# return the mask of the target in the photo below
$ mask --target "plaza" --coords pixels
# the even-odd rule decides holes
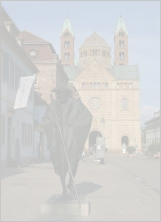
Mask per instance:
[[[60,215],[42,215],[40,210],[41,204],[54,194],[59,194],[62,192],[59,179],[57,175],[55,175],[53,167],[51,163],[32,164],[27,166],[15,168],[7,168],[1,171],[2,178],[1,185],[1,220],[4,221],[84,221],[160,221],[160,161],[157,159],[150,158],[143,156],[137,156],[130,158],[120,155],[114,155],[106,154],[106,164],[102,165],[96,163],[93,158],[86,158],[84,162],[80,161],[78,171],[75,180],[77,189],[80,194],[87,196],[91,206],[91,210],[89,215],[84,217],[80,216]]]

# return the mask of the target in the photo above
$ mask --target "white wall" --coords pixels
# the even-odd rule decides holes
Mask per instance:
[[[44,115],[45,114],[46,108],[45,106],[35,106],[34,109],[34,119],[40,124]]]
[[[46,110],[46,107],[44,106],[34,106],[34,119],[38,121],[38,124],[41,124],[42,123],[42,119]],[[44,144],[44,156],[47,161],[49,158],[49,154],[50,156],[47,146],[47,140],[46,135],[45,133]],[[38,143],[36,141],[40,141],[40,134],[38,137],[38,132],[35,131],[35,143],[36,144]],[[35,150],[37,146],[35,145],[35,146]]]
[[[4,52],[8,52],[10,56],[10,57],[13,61],[15,63],[20,66],[21,69],[25,72],[27,76],[33,76],[35,73],[28,67],[18,54],[14,51],[2,40],[1,41],[1,47]],[[16,96],[16,91],[15,89],[11,89],[6,82],[1,81],[1,98],[5,99],[9,99],[11,103],[13,103],[14,104]],[[27,110],[32,112],[33,108],[33,102],[28,102],[27,106]]]
[[[34,130],[34,157],[37,158],[39,157],[38,147],[40,142],[40,133],[38,131]]]
[[[22,138],[21,133],[22,128],[21,130],[22,121],[28,124],[31,124],[33,130],[33,107],[34,95],[31,103],[29,101],[26,108],[24,108],[16,110],[12,118],[13,124],[13,128],[15,128],[15,132],[14,143],[16,140],[16,138],[18,138],[20,142],[20,150],[21,148],[20,154],[21,158],[24,157],[32,157],[33,153],[33,142],[35,141],[32,141],[32,147],[24,146],[22,148],[21,141]],[[1,160],[6,160],[7,156],[7,119],[8,115],[7,111],[7,107],[11,107],[13,109],[16,96],[16,91],[14,88],[10,88],[7,83],[6,81],[1,81],[1,113],[6,116],[5,117],[5,143],[6,144],[2,145],[1,152]],[[10,57],[13,61],[15,63],[28,75],[26,76],[30,76],[35,74],[27,64],[21,59],[20,55],[8,46],[6,42],[3,41],[3,38],[1,41],[1,46],[3,51],[9,53]],[[10,155],[14,158],[15,153],[14,152],[15,144],[12,143],[12,155]]]
[[[19,110],[16,110],[12,118],[12,127],[15,128],[14,143],[14,145],[12,142],[12,150],[11,157],[15,158],[15,143],[17,138],[19,139],[20,143],[20,147],[21,149],[20,154],[21,158],[24,157],[31,157],[33,153],[33,145],[29,147],[30,146],[22,146],[22,122],[24,122],[27,124],[31,124],[33,128],[33,118],[32,113],[28,113],[26,112],[22,109],[17,109]],[[1,152],[1,158],[2,160],[6,160],[7,156],[7,129],[8,121],[7,123],[8,118],[7,113],[7,107],[13,107],[12,105],[4,101],[1,101],[1,112],[4,116],[5,114],[5,143],[6,144],[2,145]]]

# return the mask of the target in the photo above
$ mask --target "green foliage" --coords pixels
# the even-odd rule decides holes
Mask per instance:
[[[160,152],[160,143],[154,143],[150,145],[149,144],[148,151],[149,153],[154,154],[158,154],[156,153]]]
[[[128,154],[133,154],[136,150],[137,149],[133,146],[127,146],[126,150]]]

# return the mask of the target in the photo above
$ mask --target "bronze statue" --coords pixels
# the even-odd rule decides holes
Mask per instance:
[[[92,120],[92,116],[86,107],[82,102],[80,98],[75,98],[71,95],[71,91],[68,87],[60,86],[53,89],[56,94],[56,100],[51,99],[51,103],[48,107],[43,119],[43,125],[47,136],[48,146],[51,155],[52,161],[55,171],[60,177],[61,182],[63,190],[63,195],[66,196],[67,194],[67,190],[74,191],[72,176],[73,174],[73,179],[77,171],[78,163],[81,158],[84,149],[84,145],[88,135],[91,125]],[[70,176],[68,184],[65,183],[66,175],[70,170],[69,167],[69,163],[71,169],[72,175],[70,173]]]

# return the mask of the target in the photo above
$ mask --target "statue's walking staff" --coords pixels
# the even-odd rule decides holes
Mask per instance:
[[[73,184],[77,198],[79,207],[81,207],[80,199],[78,194],[74,180],[74,179],[72,171],[69,160],[67,151],[64,140],[62,132],[59,124],[58,123],[58,127],[62,141],[63,145],[63,147],[65,154],[69,169],[70,174],[72,179]],[[51,114],[52,116],[52,111],[54,111],[56,119],[57,121],[58,119],[58,118],[55,107],[53,102],[53,98],[51,94],[50,93],[51,107]]]

